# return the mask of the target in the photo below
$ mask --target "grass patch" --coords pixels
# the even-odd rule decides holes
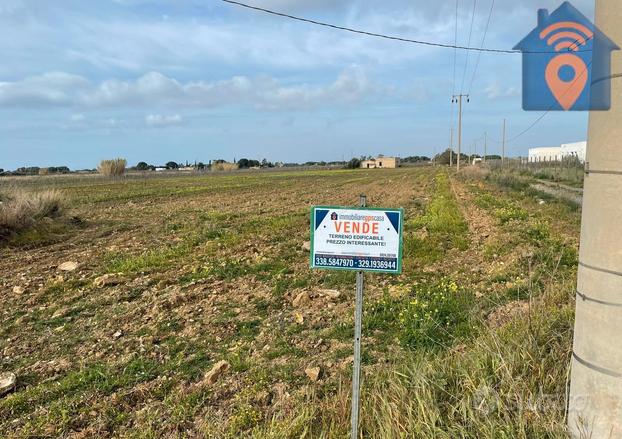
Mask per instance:
[[[435,178],[435,185],[432,200],[428,205],[424,215],[410,221],[409,227],[412,231],[407,238],[406,248],[408,253],[425,262],[433,262],[439,259],[449,250],[453,248],[465,251],[468,247],[468,226],[460,210],[451,188],[451,184],[447,173],[438,173]],[[426,236],[420,237],[415,235],[417,231],[424,232]]]
[[[64,198],[59,191],[55,190],[27,191],[22,189],[11,188],[0,191],[0,242],[15,236],[47,221],[48,223],[60,217],[63,212]],[[45,227],[37,230],[32,230],[30,236],[21,237],[23,242],[35,242],[45,237]]]

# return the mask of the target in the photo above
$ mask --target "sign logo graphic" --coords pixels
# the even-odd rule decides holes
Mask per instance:
[[[609,110],[611,105],[611,52],[620,48],[604,34],[598,30],[592,22],[566,1],[550,15],[547,9],[538,10],[538,26],[529,33],[514,49],[523,51],[523,108],[528,111],[574,111]]]

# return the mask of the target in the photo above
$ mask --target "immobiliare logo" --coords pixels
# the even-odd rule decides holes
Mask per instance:
[[[538,24],[514,49],[523,52],[523,109],[529,111],[572,111],[609,110],[611,106],[611,51],[621,49],[603,33],[587,18],[568,2],[564,2],[560,7],[550,14],[547,9],[539,9],[538,14]]]

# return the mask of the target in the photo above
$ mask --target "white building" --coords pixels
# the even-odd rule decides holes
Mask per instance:
[[[549,147],[529,148],[529,162],[531,163],[548,162],[564,160],[573,157],[577,158],[580,162],[585,163],[587,143],[586,141],[564,144],[557,147]]]
[[[587,144],[586,140],[581,142],[579,142],[564,144],[562,144],[561,147],[562,158],[575,157],[582,163],[584,163],[586,159],[586,154]]]
[[[529,163],[540,162],[544,162],[557,161],[561,159],[561,147],[547,147],[529,148]]]

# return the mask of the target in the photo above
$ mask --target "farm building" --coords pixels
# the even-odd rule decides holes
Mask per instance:
[[[555,147],[549,147],[529,148],[529,162],[532,163],[556,161],[573,157],[577,158],[579,161],[584,162],[586,157],[586,153],[587,141],[570,143]]]
[[[581,142],[579,142],[564,144],[561,145],[561,150],[562,158],[572,157],[576,157],[580,162],[584,163],[586,159],[586,154],[587,144],[586,140]]]
[[[529,148],[529,162],[544,162],[557,161],[561,159],[561,147],[557,146],[558,147],[547,147]]]
[[[389,157],[380,156],[369,160],[365,160],[361,162],[361,168],[371,169],[380,168],[399,168],[399,158],[395,157]]]

